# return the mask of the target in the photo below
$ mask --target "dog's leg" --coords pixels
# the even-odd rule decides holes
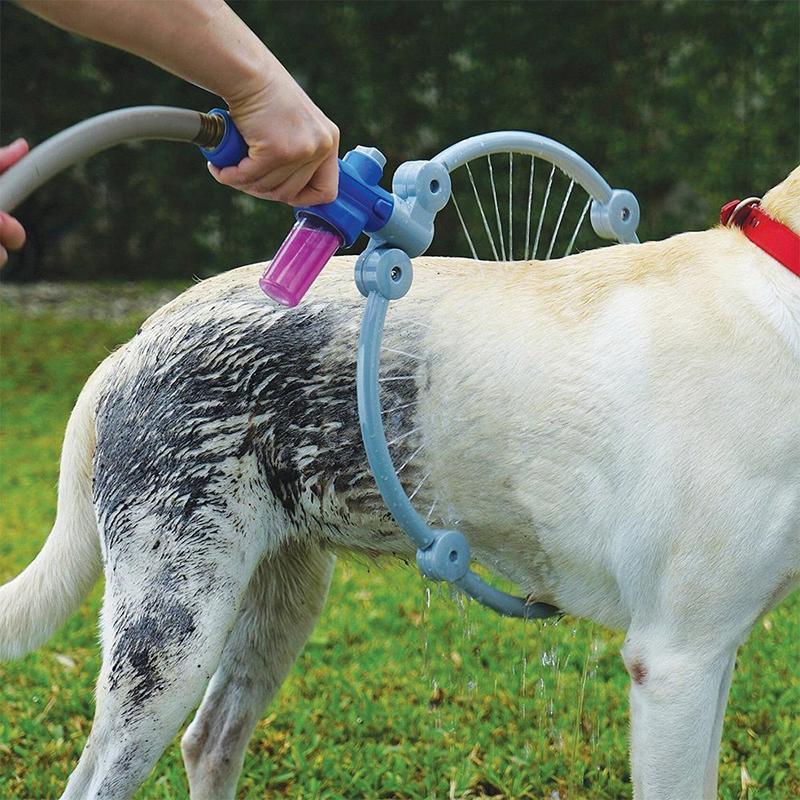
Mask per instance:
[[[716,762],[728,689],[735,657],[735,647],[710,649],[709,642],[681,640],[680,636],[665,636],[664,632],[630,630],[626,639],[622,657],[631,676],[632,756],[632,773],[635,800],[716,800]],[[713,757],[715,762],[712,769],[709,759]]]
[[[284,552],[260,564],[252,579],[235,625],[226,644],[220,664],[210,683],[199,711],[183,737],[182,750],[189,779],[192,800],[230,800],[234,798],[248,740],[266,705],[277,691],[311,632],[325,601],[334,561],[333,555],[317,549],[310,548]]]
[[[63,800],[128,800],[149,773],[166,746],[178,732],[188,712],[199,702],[210,677],[214,672],[261,550],[241,526],[229,521],[215,524],[205,519],[201,537],[185,541],[174,531],[153,523],[148,524],[126,529],[127,542],[115,545],[106,563],[106,590],[102,622],[103,664],[98,682],[94,724],[80,760],[67,785]]]
[[[716,798],[718,781],[719,756],[724,719],[736,661],[736,651],[730,657],[721,681],[717,704],[716,717],[712,734],[706,770],[704,797]]]

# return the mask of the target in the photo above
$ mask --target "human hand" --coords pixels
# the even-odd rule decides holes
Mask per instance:
[[[26,236],[25,231],[20,222],[6,212],[0,210],[0,269],[4,266],[8,259],[7,249],[18,250],[23,246]],[[0,173],[4,172],[26,154],[29,148],[25,139],[19,138],[11,144],[0,148]]]
[[[296,206],[321,204],[334,200],[338,192],[338,157],[339,129],[322,113],[287,72],[280,67],[277,74],[264,86],[239,98],[226,99],[233,119],[249,148],[249,154],[236,166],[221,169],[209,164],[209,170],[219,182],[258,197],[282,202]]]

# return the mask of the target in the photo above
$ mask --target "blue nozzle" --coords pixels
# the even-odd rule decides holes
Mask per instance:
[[[358,146],[339,160],[339,182],[337,198],[332,203],[296,208],[296,216],[310,215],[321,218],[341,234],[345,246],[351,246],[362,232],[370,233],[378,230],[388,223],[394,207],[394,196],[379,186],[386,160],[382,153],[375,148]]]
[[[209,115],[215,115],[221,117],[224,122],[224,132],[221,140],[218,145],[213,148],[199,148],[209,162],[220,168],[238,165],[241,160],[248,155],[248,146],[235,125],[228,111],[220,108],[215,108],[208,112]]]

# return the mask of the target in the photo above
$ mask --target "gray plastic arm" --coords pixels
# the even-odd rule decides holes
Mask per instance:
[[[504,616],[527,619],[538,619],[551,617],[561,613],[557,607],[544,603],[534,603],[494,588],[483,580],[475,573],[469,570],[463,578],[455,582],[456,586],[470,597],[485,606]]]
[[[405,293],[411,285],[412,267],[407,255],[397,249],[378,249],[373,254],[381,263],[362,280],[368,296],[359,338],[357,364],[358,411],[363,441],[370,466],[384,501],[397,522],[417,546],[417,563],[422,573],[433,580],[446,580],[477,601],[502,615],[528,619],[548,617],[558,613],[558,609],[546,603],[532,603],[494,588],[469,569],[470,551],[465,537],[459,531],[431,529],[413,507],[399,480],[387,446],[382,421],[379,391],[380,352],[384,323],[389,301]]]
[[[409,501],[399,480],[387,446],[381,415],[378,375],[383,328],[389,300],[373,291],[369,296],[362,323],[357,356],[358,408],[361,431],[369,463],[386,504],[398,523],[419,548],[425,549],[434,541],[434,534]]]
[[[175,140],[202,144],[207,128],[206,115],[193,110],[161,106],[141,106],[113,111],[90,118],[57,134],[35,148],[0,177],[0,210],[11,211],[37,189],[60,171],[103,150],[127,141],[149,139]]]
[[[586,190],[593,197],[590,216],[592,226],[599,237],[625,243],[638,243],[636,231],[640,217],[640,207],[635,197],[629,190],[612,188],[594,167],[571,149],[556,141],[538,134],[522,131],[498,131],[467,138],[453,145],[436,155],[432,160],[444,165],[449,173],[477,157],[499,153],[515,152],[538,157],[554,164]]]
[[[397,476],[385,438],[379,392],[380,349],[388,301],[403,297],[412,285],[413,271],[410,257],[423,253],[432,241],[435,216],[452,194],[449,173],[475,158],[496,153],[519,153],[539,157],[557,166],[592,196],[591,223],[599,236],[625,243],[637,243],[636,229],[639,219],[639,205],[631,191],[612,188],[590,164],[566,146],[540,135],[521,131],[502,131],[471,137],[448,148],[428,162],[406,162],[398,170],[393,181],[395,200],[394,213],[384,228],[370,235],[371,242],[356,262],[355,277],[359,291],[367,298],[358,347],[357,380],[358,406],[362,436],[369,463],[382,497],[399,525],[417,546],[417,563],[421,572],[430,579],[450,582],[463,592],[502,615],[524,618],[541,618],[559,613],[557,608],[545,603],[532,603],[494,588],[469,569],[470,553],[468,541],[460,531],[431,529],[414,509]]]
[[[610,186],[597,170],[572,150],[561,143],[544,136],[525,131],[497,131],[467,138],[452,145],[431,159],[443,163],[449,173],[479,156],[513,152],[535,155],[552,163],[581,184],[592,197],[604,203],[610,198],[612,190]]]

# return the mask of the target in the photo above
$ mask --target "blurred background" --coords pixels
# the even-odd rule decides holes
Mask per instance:
[[[782,179],[800,161],[800,4],[793,2],[450,2],[232,2],[233,7],[262,38],[317,103],[342,129],[342,152],[360,143],[381,147],[389,158],[388,175],[403,160],[428,157],[463,137],[493,129],[523,128],[560,140],[588,159],[614,185],[633,189],[642,204],[641,238],[652,239],[714,224],[721,204],[734,196],[760,194]],[[195,148],[171,143],[118,147],[81,164],[42,188],[18,210],[29,236],[25,250],[12,257],[1,278],[8,282],[202,277],[272,256],[292,221],[289,208],[253,199],[213,183]],[[26,136],[32,146],[83,118],[119,107],[154,103],[209,109],[216,98],[132,56],[55,29],[10,3],[0,3],[2,53],[0,141]]]
[[[231,3],[342,130],[342,152],[360,143],[378,146],[388,155],[388,175],[404,160],[429,157],[463,137],[495,129],[523,128],[560,140],[588,159],[614,186],[633,189],[642,206],[641,238],[650,239],[715,225],[723,201],[766,191],[800,162],[800,3],[788,2],[295,2]],[[448,800],[618,800],[629,796],[627,676],[619,656],[624,634],[570,618],[528,626],[452,600],[444,590],[424,583],[416,571],[341,559],[323,616],[278,699],[259,723],[248,752],[238,798]],[[10,579],[34,559],[53,521],[63,427],[85,378],[110,351],[133,336],[144,317],[199,277],[270,258],[288,230],[293,212],[215,184],[195,147],[161,142],[114,148],[66,172],[37,191],[19,210],[29,241],[0,274],[0,584]],[[209,109],[218,99],[130,55],[69,35],[0,0],[0,142],[24,135],[32,145],[89,116],[125,106],[155,103]],[[89,732],[99,659],[96,622],[102,594],[101,584],[49,644],[19,661],[0,665],[0,798],[58,798]],[[800,795],[800,592],[759,621],[738,662],[722,743],[720,793],[721,800],[796,800]],[[139,793],[136,800],[187,798],[186,780],[176,740]]]

